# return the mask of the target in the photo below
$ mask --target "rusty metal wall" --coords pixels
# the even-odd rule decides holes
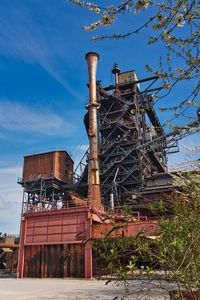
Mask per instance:
[[[135,80],[135,73],[132,69],[132,71],[124,72],[119,74],[119,84],[122,84],[131,82]]]
[[[80,277],[91,278],[92,274],[97,274],[95,270],[96,264],[93,258],[93,264],[94,268],[92,270],[92,245],[88,240],[91,238],[105,238],[104,232],[112,229],[112,224],[98,223],[98,219],[95,214],[91,212],[88,208],[75,208],[73,209],[63,209],[55,211],[31,213],[24,214],[21,226],[21,231],[20,248],[18,270],[20,278],[27,277],[43,278],[56,277],[60,278],[65,277]],[[151,236],[156,234],[159,230],[158,221],[145,219],[139,215],[136,216],[137,220],[120,229],[119,233],[126,236],[135,236],[143,229],[143,236]],[[113,231],[112,237],[116,237]]]
[[[26,233],[24,239],[24,245],[53,244],[69,243],[77,242],[83,240],[87,238],[89,233],[89,228],[90,222],[88,216],[88,209],[83,207],[84,208],[65,209],[54,211],[47,211],[39,213],[31,213],[25,214],[26,221]]]
[[[64,181],[67,183],[72,184],[73,182],[73,162],[67,153],[68,152],[61,151],[58,151],[54,152],[54,177],[55,177]]]
[[[144,220],[133,222],[129,222],[127,227],[126,223],[125,222],[124,227],[120,228],[120,230],[116,232],[115,231],[109,236],[112,237],[117,237],[118,233],[126,236],[131,236],[129,237],[135,236],[140,232],[142,231],[143,236],[152,236],[156,235],[159,231],[159,229],[158,220],[154,219],[150,220],[146,219],[148,220]],[[93,224],[92,231],[92,236],[95,238],[105,238],[105,232],[109,232],[113,227],[113,225],[111,224],[107,224],[103,223],[105,224]]]
[[[24,158],[23,175],[22,180],[23,182],[28,181],[35,180],[40,176],[45,179],[52,178],[56,178],[61,180],[64,182],[72,184],[73,178],[73,162],[66,151],[56,151],[52,152],[44,153],[34,155],[26,156]]]
[[[91,237],[91,214],[88,208],[84,207],[82,208],[75,208],[24,214],[21,226],[21,233],[18,270],[20,278],[27,277],[34,277],[38,278],[43,277],[81,277],[92,278],[92,262],[91,247],[89,243],[83,243]]]
[[[25,249],[24,275],[24,277],[43,278],[54,278],[75,277],[82,278],[85,276],[84,245],[82,244],[57,244],[55,245],[44,245],[26,246]]]

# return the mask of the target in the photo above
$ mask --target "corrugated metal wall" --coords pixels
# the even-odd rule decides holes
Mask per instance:
[[[43,179],[54,178],[52,177],[59,179],[64,182],[71,184],[72,184],[73,178],[73,162],[72,160],[66,151],[53,151],[55,152],[51,152],[38,154],[27,156],[24,157],[23,178],[22,177],[23,182],[33,180],[37,180],[38,176],[42,176]]]
[[[24,273],[24,277],[43,278],[52,278],[75,277],[81,278],[85,277],[84,256],[84,244],[65,244],[67,245],[59,244],[61,245],[55,244],[57,245],[48,245],[26,246],[25,249],[25,258]]]
[[[65,277],[91,277],[91,248],[84,243],[90,237],[91,231],[91,215],[88,208],[75,208],[71,209],[64,209],[58,210],[24,214],[21,226],[21,233],[18,270],[20,278],[24,277],[47,278],[56,277],[60,278]]]
[[[56,211],[43,212],[39,213],[27,214],[26,216],[27,220],[27,224],[25,238],[25,245],[54,244],[73,243],[73,241],[83,240],[88,238],[88,227],[90,222],[87,217],[88,216],[88,212],[87,208],[77,208],[69,210],[63,209]]]

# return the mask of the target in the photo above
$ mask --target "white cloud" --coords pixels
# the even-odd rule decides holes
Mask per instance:
[[[78,146],[76,146],[75,150],[78,151],[86,152],[88,150],[89,146],[89,144],[82,144]]]
[[[21,173],[22,169],[22,167],[18,166],[13,167],[1,168],[0,169],[0,174],[4,174],[5,175],[7,174],[12,175],[16,175]]]
[[[89,147],[89,145],[87,144],[81,144],[77,146],[76,146],[72,152],[72,158],[74,162],[75,170],[76,168],[83,158],[83,157],[88,149]],[[86,157],[84,157],[83,163],[85,163],[85,161]]]
[[[6,200],[0,195],[0,210],[4,210],[2,209],[6,208],[7,202],[6,204]]]
[[[67,63],[71,63],[68,59],[68,46],[67,39],[63,39],[62,33],[58,31],[56,35],[48,33],[50,27],[54,25],[49,22],[48,15],[43,15],[43,24],[40,23],[35,15],[22,5],[14,5],[9,12],[10,16],[9,20],[6,15],[1,17],[0,24],[0,52],[7,56],[10,56],[31,63],[37,63],[51,76],[59,83],[74,97],[82,101],[82,95],[77,92],[77,90],[68,83],[65,76],[67,74],[62,74],[62,70],[67,70]],[[58,45],[58,39],[59,41],[59,48]],[[9,21],[12,18],[12,22]],[[42,9],[41,5],[40,9]]]
[[[9,167],[5,168],[0,168],[0,232],[4,232],[16,234],[19,233],[19,227],[21,210],[22,196],[23,191],[22,187],[17,184],[17,178],[21,176],[22,172],[22,167],[16,166]]]
[[[179,169],[182,170],[188,170],[193,168],[197,166],[196,160],[200,158],[200,133],[198,132],[194,134],[189,136],[179,141],[179,146],[180,152],[177,153],[172,155],[169,155],[169,161],[168,166],[170,171]]]
[[[52,136],[56,135],[60,136],[65,135],[71,135],[75,129],[74,125],[71,124],[61,118],[61,117],[54,113],[43,110],[37,111],[30,108],[14,102],[5,100],[0,102],[0,128],[5,129],[11,131],[25,132],[29,132],[37,134]]]

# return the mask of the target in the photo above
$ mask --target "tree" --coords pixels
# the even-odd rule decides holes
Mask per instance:
[[[136,272],[147,275],[151,278],[155,275],[154,269],[165,270],[165,279],[170,282],[176,282],[179,288],[185,288],[192,298],[195,290],[200,291],[200,221],[199,217],[200,209],[200,180],[196,172],[186,174],[183,187],[177,191],[171,200],[170,210],[173,216],[165,219],[166,208],[162,201],[153,205],[151,209],[160,216],[159,226],[160,230],[156,240],[148,240],[144,238],[141,232],[135,237],[122,236],[120,231],[124,226],[128,226],[129,218],[127,214],[123,224],[113,222],[113,228],[116,237],[112,238],[109,231],[105,234],[107,238],[94,242],[94,247],[101,262],[104,266],[102,272],[110,274],[121,281],[126,282],[130,275]],[[74,4],[87,9],[97,16],[97,20],[93,23],[85,26],[83,30],[90,31],[97,30],[101,27],[112,26],[119,19],[131,14],[134,22],[139,14],[143,14],[145,20],[137,27],[124,33],[116,33],[93,37],[91,41],[95,42],[107,39],[121,39],[133,37],[145,30],[149,30],[148,44],[162,43],[166,49],[159,61],[159,68],[155,69],[147,64],[146,69],[161,78],[163,82],[162,93],[153,94],[156,102],[170,93],[179,83],[190,83],[191,91],[178,103],[172,107],[160,107],[160,111],[170,110],[175,113],[171,121],[179,116],[190,118],[190,116],[185,116],[185,111],[194,106],[199,106],[197,98],[199,94],[199,86],[200,63],[199,50],[200,28],[199,20],[200,16],[200,7],[198,1],[182,0],[166,0],[159,2],[148,0],[125,0],[114,1],[108,6],[99,5],[102,1],[85,2],[81,0],[71,0]],[[158,272],[156,278],[163,279]],[[183,299],[183,295],[179,295],[179,299]],[[132,218],[130,211],[129,217]]]
[[[130,237],[122,236],[120,232],[121,228],[128,225],[128,218],[132,218],[131,211],[125,213],[125,222],[120,224],[117,222],[113,224],[113,228],[117,233],[115,238],[108,238],[111,233],[106,234],[107,239],[99,240],[94,242],[94,246],[97,252],[97,255],[105,267],[100,271],[105,275],[106,273],[121,281],[125,282],[139,272],[141,275],[145,275],[151,279],[164,280],[176,283],[180,294],[178,299],[186,299],[181,291],[186,290],[191,299],[195,299],[196,291],[200,291],[200,192],[200,176],[199,171],[193,171],[185,174],[181,173],[176,175],[182,183],[182,188],[174,192],[169,199],[170,203],[170,212],[173,213],[171,217],[166,218],[166,207],[163,201],[155,202],[149,207],[157,215],[159,215],[159,232],[155,240],[147,240],[140,231],[136,237]],[[160,271],[155,273],[155,270]]]
[[[159,76],[162,80],[163,90],[153,95],[158,100],[168,95],[177,84],[181,82],[189,82],[192,87],[189,93],[174,106],[169,108],[165,107],[160,107],[161,112],[170,109],[174,114],[173,120],[181,116],[187,119],[191,117],[185,114],[186,110],[192,106],[199,106],[197,98],[200,85],[199,81],[200,67],[199,69],[200,61],[199,50],[200,28],[199,20],[200,16],[200,7],[198,2],[194,0],[166,0],[162,1],[142,0],[135,1],[131,0],[112,1],[106,6],[101,5],[102,1],[85,2],[81,0],[69,0],[79,7],[85,8],[95,14],[97,19],[94,23],[84,26],[84,30],[89,31],[98,30],[100,27],[111,26],[120,18],[128,17],[126,15],[132,15],[132,21],[138,22],[137,15],[143,14],[143,23],[131,30],[124,33],[114,33],[110,35],[104,35],[92,37],[93,42],[109,39],[122,39],[135,36],[144,30],[149,32],[148,44],[161,43],[164,45],[166,51],[160,58],[158,69],[153,69],[150,65],[146,65],[146,70]],[[171,124],[172,119],[167,123]]]

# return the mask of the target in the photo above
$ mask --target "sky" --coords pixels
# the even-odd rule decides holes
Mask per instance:
[[[85,105],[88,101],[88,90],[86,85],[88,81],[87,65],[85,59],[85,54],[90,51],[97,51],[100,56],[97,73],[97,79],[102,80],[102,85],[108,85],[114,83],[111,70],[115,61],[119,64],[121,71],[135,69],[139,78],[150,76],[145,69],[145,65],[149,64],[157,67],[159,56],[165,51],[161,45],[148,46],[146,42],[149,33],[145,30],[134,38],[120,41],[105,41],[93,43],[89,40],[94,34],[83,31],[82,27],[96,20],[94,15],[86,10],[77,7],[65,0],[0,0],[0,141],[0,232],[18,234],[19,230],[22,196],[22,187],[16,183],[22,175],[23,159],[24,155],[60,149],[68,151],[76,163],[80,160],[88,144],[83,123],[83,118],[85,111]],[[181,153],[170,158],[170,162],[174,163],[186,160],[188,149],[198,144],[199,134],[195,134],[180,142]],[[129,16],[120,20],[111,28],[106,28],[107,33],[127,30],[129,25],[135,23],[139,24],[143,22],[142,15],[132,21],[133,16]],[[191,87],[185,85],[175,90],[167,99],[165,104],[173,104],[186,95]],[[161,121],[165,122],[169,115],[160,115]],[[100,28],[99,34],[104,33]]]

